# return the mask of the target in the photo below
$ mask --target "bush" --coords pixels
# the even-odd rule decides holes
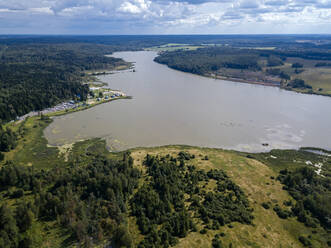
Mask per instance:
[[[299,241],[305,246],[310,246],[311,244],[310,240],[307,238],[303,236],[299,236]]]
[[[189,160],[193,157],[187,152],[182,152],[182,151],[178,153],[178,158],[181,160]]]
[[[270,207],[269,203],[264,202],[261,204],[263,208],[268,209],[270,209]]]
[[[14,191],[11,196],[13,198],[19,198],[23,196],[24,195],[24,191],[21,189],[17,189],[19,190]]]
[[[286,80],[290,80],[291,79],[290,75],[289,75],[286,73],[282,71],[279,75],[280,77],[281,78]]]
[[[292,201],[290,200],[286,201],[285,201],[282,203],[286,206],[292,206]]]
[[[116,246],[121,247],[132,247],[132,239],[126,228],[123,226],[119,226],[115,232],[114,236],[113,237],[113,242]]]
[[[269,56],[267,60],[267,65],[271,67],[274,66],[279,66],[284,64],[282,60],[281,59],[281,58],[274,56]]]
[[[222,247],[222,243],[219,239],[215,238],[212,240],[212,248],[221,248]]]
[[[303,64],[297,62],[292,64],[292,68],[303,68]]]
[[[304,88],[311,89],[313,88],[311,86],[306,84],[304,80],[300,79],[296,79],[292,80],[289,84],[289,86],[291,86],[293,88],[299,88],[306,89]]]
[[[277,204],[273,209],[277,214],[280,218],[285,219],[286,219],[291,216],[291,212],[290,211],[281,209]]]

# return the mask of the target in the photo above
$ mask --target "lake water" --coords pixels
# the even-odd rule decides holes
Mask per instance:
[[[299,94],[273,87],[232,82],[212,79],[181,72],[153,62],[156,52],[139,51],[116,53],[112,56],[122,58],[127,61],[136,62],[135,66],[136,72],[124,71],[109,75],[100,76],[101,80],[108,83],[110,88],[124,91],[128,95],[132,95],[133,99],[119,100],[99,105],[90,109],[54,118],[54,122],[46,128],[44,133],[50,145],[60,145],[92,137],[104,137],[111,150],[120,150],[140,146],[155,146],[171,144],[185,144],[190,145],[233,149],[245,151],[261,151],[273,148],[297,148],[301,146],[312,146],[331,149],[331,97]],[[269,143],[267,147],[262,146],[262,143]]]

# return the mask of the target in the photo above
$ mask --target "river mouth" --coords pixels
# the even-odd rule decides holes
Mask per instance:
[[[174,144],[183,144],[196,146],[231,149],[250,152],[266,151],[274,148],[285,149],[292,149],[304,146],[320,147],[331,150],[331,98],[322,96],[298,94],[273,87],[232,82],[207,78],[177,71],[153,62],[156,52],[146,51],[138,52],[120,52],[113,55],[129,62],[135,62],[135,73],[131,70],[121,71],[114,74],[99,76],[100,80],[107,83],[109,88],[121,90],[128,95],[132,95],[134,99],[125,99],[103,104],[87,110],[58,117],[45,129],[44,133],[50,145],[61,145],[75,142],[79,140],[97,137],[105,138],[109,149],[115,151],[123,150],[135,147],[147,147]]]

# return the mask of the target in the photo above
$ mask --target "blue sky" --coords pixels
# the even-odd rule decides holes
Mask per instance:
[[[331,33],[331,0],[186,0],[176,0],[172,1],[166,0],[0,0],[0,34],[238,34],[242,33],[246,34],[275,33],[283,34],[290,33]]]

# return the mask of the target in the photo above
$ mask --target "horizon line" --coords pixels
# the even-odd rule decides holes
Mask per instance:
[[[247,33],[241,34],[243,33],[225,34],[217,34],[213,33],[207,34],[83,34],[85,33],[77,34],[67,34],[63,33],[55,34],[48,34],[28,33],[23,33],[19,34],[0,34],[0,36],[210,36],[221,36],[219,35],[228,36],[232,36],[236,35],[241,36],[251,36],[268,35],[272,36],[276,35],[280,36],[293,35],[301,36],[308,35],[323,35],[327,36],[331,35],[331,33],[285,33],[287,34],[279,33],[263,33],[251,34]]]

